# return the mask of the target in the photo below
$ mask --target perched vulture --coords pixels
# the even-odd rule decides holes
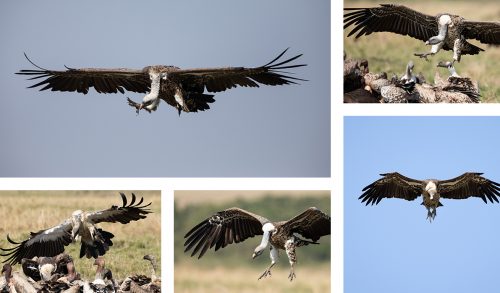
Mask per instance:
[[[259,87],[259,84],[275,86],[277,85],[296,84],[296,81],[306,81],[299,78],[293,77],[283,70],[306,66],[306,64],[290,65],[289,63],[299,58],[302,54],[293,57],[283,61],[278,61],[288,49],[286,49],[277,57],[270,62],[262,66],[253,68],[237,67],[182,69],[174,66],[156,65],[138,69],[116,68],[118,69],[86,68],[77,69],[71,68],[61,71],[44,69],[35,64],[26,56],[29,62],[39,69],[21,70],[15,74],[32,76],[29,80],[44,79],[29,87],[31,88],[42,86],[41,90],[49,89],[54,91],[87,93],[92,86],[98,93],[113,93],[129,91],[146,94],[140,104],[128,99],[129,105],[135,108],[138,113],[142,109],[150,112],[156,110],[161,99],[178,110],[179,116],[182,111],[187,112],[203,111],[209,109],[209,104],[215,101],[212,94],[207,94],[203,92],[216,93],[240,86],[247,87]]]
[[[466,41],[468,39],[475,39],[485,44],[500,44],[500,22],[471,21],[457,15],[445,13],[441,13],[435,16],[430,16],[402,5],[392,4],[382,4],[378,7],[368,8],[344,8],[348,13],[344,14],[344,30],[354,24],[354,28],[349,32],[348,37],[356,33],[356,38],[365,35],[369,35],[374,32],[390,32],[402,35],[406,35],[419,40],[424,41],[426,45],[432,45],[430,53],[416,54],[414,55],[427,59],[427,55],[434,55],[441,49],[453,51],[453,62],[460,61],[462,54],[475,55],[484,50]]]
[[[441,198],[458,199],[465,199],[471,197],[480,197],[485,203],[492,202],[499,202],[498,198],[500,195],[500,184],[480,176],[484,173],[473,173],[469,172],[455,178],[447,180],[428,179],[426,180],[418,180],[406,177],[396,172],[379,175],[384,176],[363,189],[364,193],[358,198],[367,204],[377,204],[384,198],[399,198],[411,201],[422,195],[423,199],[422,205],[428,209],[427,218],[430,222],[435,219],[437,207],[443,206],[440,201]]]
[[[131,221],[135,221],[146,218],[147,214],[152,212],[147,208],[151,203],[147,204],[143,204],[143,197],[136,204],[136,196],[132,192],[132,199],[128,205],[126,195],[120,193],[123,202],[122,206],[113,206],[105,210],[90,212],[85,212],[81,210],[74,211],[70,217],[58,225],[47,229],[36,232],[31,232],[29,238],[21,242],[15,242],[7,235],[8,242],[15,245],[13,248],[0,248],[2,252],[0,255],[8,258],[2,262],[13,264],[20,263],[23,258],[30,259],[37,257],[50,257],[55,256],[63,252],[66,246],[75,241],[77,236],[81,237],[81,242],[80,257],[95,258],[105,254],[113,244],[111,240],[114,235],[97,227],[96,224],[104,222],[127,224]]]
[[[230,244],[242,242],[248,238],[258,235],[263,235],[261,244],[256,247],[252,256],[254,258],[262,254],[269,243],[270,245],[270,252],[271,264],[258,279],[271,275],[271,269],[278,260],[278,249],[285,250],[291,265],[291,269],[288,278],[292,281],[295,276],[294,266],[296,262],[296,257],[295,248],[311,244],[317,244],[320,237],[330,234],[330,217],[315,207],[311,207],[288,221],[272,222],[265,218],[239,208],[234,207],[216,213],[195,226],[183,237],[187,239],[184,244],[186,252],[192,249],[191,257],[199,253],[198,259],[202,257],[209,248],[215,247],[215,251]],[[305,238],[300,238],[300,235]]]

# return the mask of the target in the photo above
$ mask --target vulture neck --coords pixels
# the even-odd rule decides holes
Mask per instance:
[[[429,181],[426,186],[425,189],[426,193],[427,191],[429,195],[432,201],[437,193],[437,186],[435,182],[433,181]]]
[[[261,243],[258,247],[260,249],[264,249],[268,246],[271,232],[273,232],[275,229],[274,225],[271,224],[271,223],[267,223],[263,225],[263,235]]]
[[[448,69],[452,77],[460,78],[461,77],[457,74],[456,70],[453,65],[449,65],[451,66],[448,66]]]
[[[153,111],[157,109],[159,102],[159,98],[161,75],[160,73],[150,73],[151,84],[151,88],[150,93],[146,95],[143,99],[143,104],[147,104],[146,108]]]
[[[438,35],[435,37],[434,38],[439,42],[433,43],[430,44],[436,44],[441,42],[445,40],[447,33],[449,24],[451,24],[451,19],[449,15],[442,15],[439,19],[438,23],[439,31]]]
[[[412,81],[414,81],[414,78],[412,70],[413,66],[414,66],[412,62],[409,62],[406,67],[406,70],[405,75],[400,79],[407,81],[407,82]]]

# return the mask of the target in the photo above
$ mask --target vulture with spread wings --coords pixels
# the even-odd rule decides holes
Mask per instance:
[[[92,86],[98,93],[115,93],[119,92],[123,94],[125,90],[140,93],[146,93],[142,103],[137,103],[128,98],[129,105],[135,108],[138,113],[142,108],[148,112],[155,111],[162,100],[177,109],[178,113],[203,111],[209,109],[209,104],[214,102],[214,95],[204,92],[216,93],[240,86],[247,87],[259,87],[259,84],[275,86],[277,85],[296,84],[296,81],[306,81],[299,78],[293,77],[283,70],[304,66],[306,64],[297,64],[293,65],[289,63],[299,58],[302,54],[293,57],[283,61],[278,61],[288,49],[286,49],[277,57],[265,65],[253,68],[234,67],[183,69],[173,66],[158,65],[148,66],[142,69],[135,69],[119,68],[115,69],[85,68],[78,69],[68,68],[62,71],[44,69],[35,64],[26,56],[29,62],[39,69],[21,70],[17,74],[32,76],[30,80],[43,79],[28,88],[43,87],[39,90],[45,90],[49,89],[54,91],[87,93]]]
[[[258,279],[271,275],[271,269],[278,260],[278,249],[285,250],[291,265],[289,277],[291,282],[295,276],[294,268],[296,261],[296,255],[295,251],[296,247],[304,246],[310,244],[317,244],[321,236],[330,235],[330,217],[315,207],[311,207],[288,221],[272,222],[265,218],[242,209],[234,207],[216,213],[212,216],[206,219],[194,227],[183,237],[187,239],[184,244],[186,252],[192,249],[191,257],[199,253],[198,258],[201,258],[209,248],[215,247],[215,251],[228,245],[234,243],[238,243],[257,235],[263,235],[261,243],[255,248],[252,259],[262,254],[270,243],[270,252],[271,264]]]
[[[427,218],[430,222],[435,219],[437,207],[443,206],[440,201],[441,198],[458,199],[465,199],[471,197],[476,197],[481,198],[485,203],[492,202],[499,202],[498,197],[500,197],[500,184],[481,176],[484,173],[475,173],[469,172],[455,178],[447,180],[439,180],[435,179],[419,180],[413,179],[394,172],[395,173],[379,174],[384,177],[381,178],[362,189],[364,193],[358,198],[368,205],[378,204],[384,198],[399,198],[411,201],[422,195],[423,199],[422,205],[426,207],[428,211]]]
[[[344,29],[354,24],[354,28],[349,32],[348,37],[356,33],[356,38],[365,35],[369,35],[375,32],[390,32],[402,35],[406,35],[419,40],[424,41],[426,45],[432,45],[430,53],[416,54],[414,55],[427,59],[427,55],[434,55],[441,49],[453,51],[453,62],[460,60],[462,54],[466,54],[475,55],[484,50],[466,41],[468,39],[475,39],[485,44],[500,45],[500,22],[471,21],[457,15],[445,13],[441,13],[435,16],[430,16],[402,5],[390,4],[382,4],[378,7],[368,8],[344,8],[348,13],[344,14]]]
[[[124,193],[120,193],[123,202],[122,206],[113,206],[108,209],[92,212],[86,212],[79,210],[73,212],[71,217],[56,226],[36,232],[31,232],[29,238],[21,242],[17,242],[13,240],[7,235],[8,242],[16,246],[9,248],[0,248],[1,255],[8,258],[2,262],[12,264],[21,263],[22,258],[31,259],[35,257],[53,257],[63,252],[66,246],[75,241],[77,236],[81,237],[81,242],[80,257],[95,258],[105,254],[113,244],[111,240],[114,236],[113,234],[97,227],[96,224],[104,222],[127,224],[132,221],[137,221],[146,217],[151,211],[146,208],[152,204],[143,204],[143,197],[136,203],[136,197],[133,192],[131,202],[127,204],[127,198]]]

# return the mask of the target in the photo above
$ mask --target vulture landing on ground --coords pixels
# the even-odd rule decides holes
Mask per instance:
[[[344,8],[348,13],[344,14],[344,29],[354,24],[353,30],[347,35],[350,36],[357,33],[356,38],[365,35],[369,35],[374,32],[390,32],[409,36],[424,41],[426,45],[432,45],[430,53],[418,54],[414,55],[427,59],[427,55],[434,55],[441,49],[454,51],[453,62],[460,60],[462,54],[475,55],[484,50],[466,41],[468,39],[475,39],[485,44],[500,45],[500,22],[470,21],[456,15],[445,13],[438,14],[437,16],[430,16],[402,5],[390,4],[381,4],[381,6],[372,8]]]
[[[252,259],[262,254],[269,243],[270,245],[270,252],[271,264],[258,279],[271,275],[271,269],[278,260],[278,250],[281,249],[286,251],[291,267],[289,278],[291,282],[295,276],[294,268],[296,261],[296,257],[295,248],[311,244],[320,244],[317,242],[322,236],[330,235],[330,217],[316,208],[311,207],[288,221],[272,222],[263,217],[238,208],[231,208],[216,213],[191,229],[184,237],[186,240],[184,244],[186,252],[193,249],[191,256],[195,255],[199,252],[198,258],[201,258],[209,248],[215,247],[215,251],[225,247],[229,244],[241,242],[248,238],[258,235],[263,235],[261,244],[255,248]],[[306,239],[300,238],[300,235]]]
[[[377,204],[384,198],[399,198],[411,201],[422,195],[423,199],[422,205],[426,207],[428,211],[427,218],[430,222],[435,219],[437,207],[443,206],[440,201],[441,198],[458,199],[465,199],[471,197],[479,197],[485,202],[499,202],[498,198],[500,195],[500,184],[480,176],[484,173],[466,173],[453,179],[445,180],[427,179],[429,180],[418,180],[406,177],[396,172],[392,173],[380,174],[384,176],[363,189],[364,193],[358,198],[367,204]]]
[[[143,205],[143,197],[136,203],[136,196],[132,192],[132,199],[128,205],[126,195],[120,193],[123,203],[121,207],[113,205],[110,209],[92,212],[85,212],[80,210],[74,211],[69,219],[54,227],[36,232],[31,232],[29,238],[21,242],[15,242],[7,234],[7,240],[12,244],[17,245],[11,248],[0,248],[1,255],[8,258],[2,262],[13,264],[20,263],[23,258],[30,259],[43,256],[50,257],[55,256],[63,252],[66,246],[75,241],[77,236],[81,237],[81,244],[80,257],[95,258],[105,254],[113,244],[111,240],[114,236],[113,234],[96,227],[96,223],[105,222],[127,224],[131,221],[135,221],[146,218],[147,214],[152,212],[147,208],[151,203]]]
[[[214,102],[213,95],[204,92],[216,93],[240,86],[247,87],[259,87],[259,84],[275,86],[277,85],[296,84],[296,81],[306,81],[299,78],[293,77],[284,70],[305,66],[305,64],[292,65],[288,64],[303,55],[301,54],[283,61],[278,61],[288,49],[270,62],[262,66],[253,68],[235,67],[183,69],[173,66],[158,65],[148,66],[142,69],[134,69],[120,68],[116,69],[86,68],[77,69],[69,68],[63,71],[51,70],[42,68],[30,61],[26,55],[27,60],[39,69],[23,70],[15,74],[33,76],[29,79],[44,79],[28,88],[43,86],[40,90],[45,90],[49,89],[53,91],[88,93],[91,86],[99,93],[115,93],[119,92],[123,94],[125,90],[140,93],[147,93],[140,104],[128,99],[129,105],[135,108],[138,113],[142,109],[150,112],[156,110],[161,99],[178,110],[179,116],[182,111],[187,112],[203,111],[209,109],[209,104]]]

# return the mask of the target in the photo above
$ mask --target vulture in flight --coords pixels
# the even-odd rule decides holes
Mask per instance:
[[[285,250],[289,260],[291,268],[288,278],[291,282],[295,277],[294,267],[297,260],[295,251],[297,247],[313,244],[320,244],[316,242],[323,236],[330,235],[330,217],[315,207],[311,207],[288,221],[272,222],[263,217],[239,208],[234,207],[216,213],[195,226],[185,236],[184,253],[192,249],[191,257],[199,253],[198,259],[202,257],[209,248],[215,247],[215,251],[233,243],[238,243],[257,235],[263,235],[261,242],[255,249],[252,258],[259,257],[270,243],[270,252],[271,264],[258,279],[271,275],[271,269],[278,260],[278,249]]]
[[[21,70],[15,74],[31,76],[30,80],[43,79],[28,88],[42,87],[40,91],[49,89],[53,91],[88,93],[91,86],[99,93],[115,93],[119,92],[123,94],[125,90],[140,93],[145,93],[142,103],[137,103],[128,98],[129,105],[135,108],[137,113],[142,109],[151,112],[157,109],[161,99],[176,109],[178,113],[203,111],[209,109],[209,104],[214,102],[214,95],[204,92],[214,93],[224,91],[238,86],[249,87],[259,87],[259,84],[275,86],[277,85],[296,84],[296,81],[304,81],[306,80],[294,77],[284,70],[305,66],[307,64],[289,64],[299,58],[301,54],[285,60],[279,60],[288,49],[286,49],[274,59],[263,66],[251,68],[241,67],[233,67],[182,69],[174,66],[157,65],[149,66],[139,69],[118,68],[114,69],[94,68],[84,68],[76,69],[66,67],[66,70],[50,70],[42,68],[35,64],[25,55],[28,61],[38,69]]]
[[[363,194],[358,198],[367,204],[377,204],[384,198],[398,198],[405,199],[410,201],[415,199],[422,194],[423,198],[422,204],[428,209],[427,218],[430,222],[435,219],[437,207],[443,206],[440,201],[441,198],[458,199],[465,199],[471,197],[480,197],[485,203],[492,202],[499,202],[498,197],[500,197],[500,184],[481,176],[484,173],[475,173],[469,172],[455,178],[447,180],[428,179],[426,180],[418,180],[406,177],[396,172],[392,173],[380,174],[382,177],[364,188]]]
[[[348,13],[344,14],[344,30],[354,24],[354,28],[349,32],[348,37],[356,33],[356,38],[365,35],[369,35],[374,32],[390,32],[408,36],[425,42],[426,45],[432,45],[430,53],[414,54],[426,60],[428,55],[434,55],[441,49],[453,51],[453,62],[460,60],[462,54],[475,55],[484,50],[466,41],[468,39],[475,39],[485,44],[500,45],[500,22],[471,21],[457,15],[446,13],[441,13],[435,16],[430,16],[402,5],[390,4],[382,4],[378,7],[368,8],[344,8]]]
[[[111,240],[114,236],[113,234],[97,227],[96,224],[104,222],[127,224],[132,221],[137,221],[146,217],[151,211],[146,208],[152,204],[143,204],[143,197],[136,203],[136,196],[132,192],[132,197],[129,204],[124,193],[120,193],[122,200],[122,206],[116,206],[114,205],[107,209],[93,212],[85,212],[81,210],[74,211],[70,217],[58,225],[47,229],[36,232],[31,232],[29,238],[21,242],[15,242],[7,235],[8,242],[16,246],[9,248],[0,248],[0,255],[8,258],[2,262],[14,265],[20,263],[24,258],[29,259],[36,257],[53,257],[63,252],[66,246],[75,241],[77,237],[81,239],[80,259],[84,256],[88,258],[96,258],[105,254],[113,244]]]

